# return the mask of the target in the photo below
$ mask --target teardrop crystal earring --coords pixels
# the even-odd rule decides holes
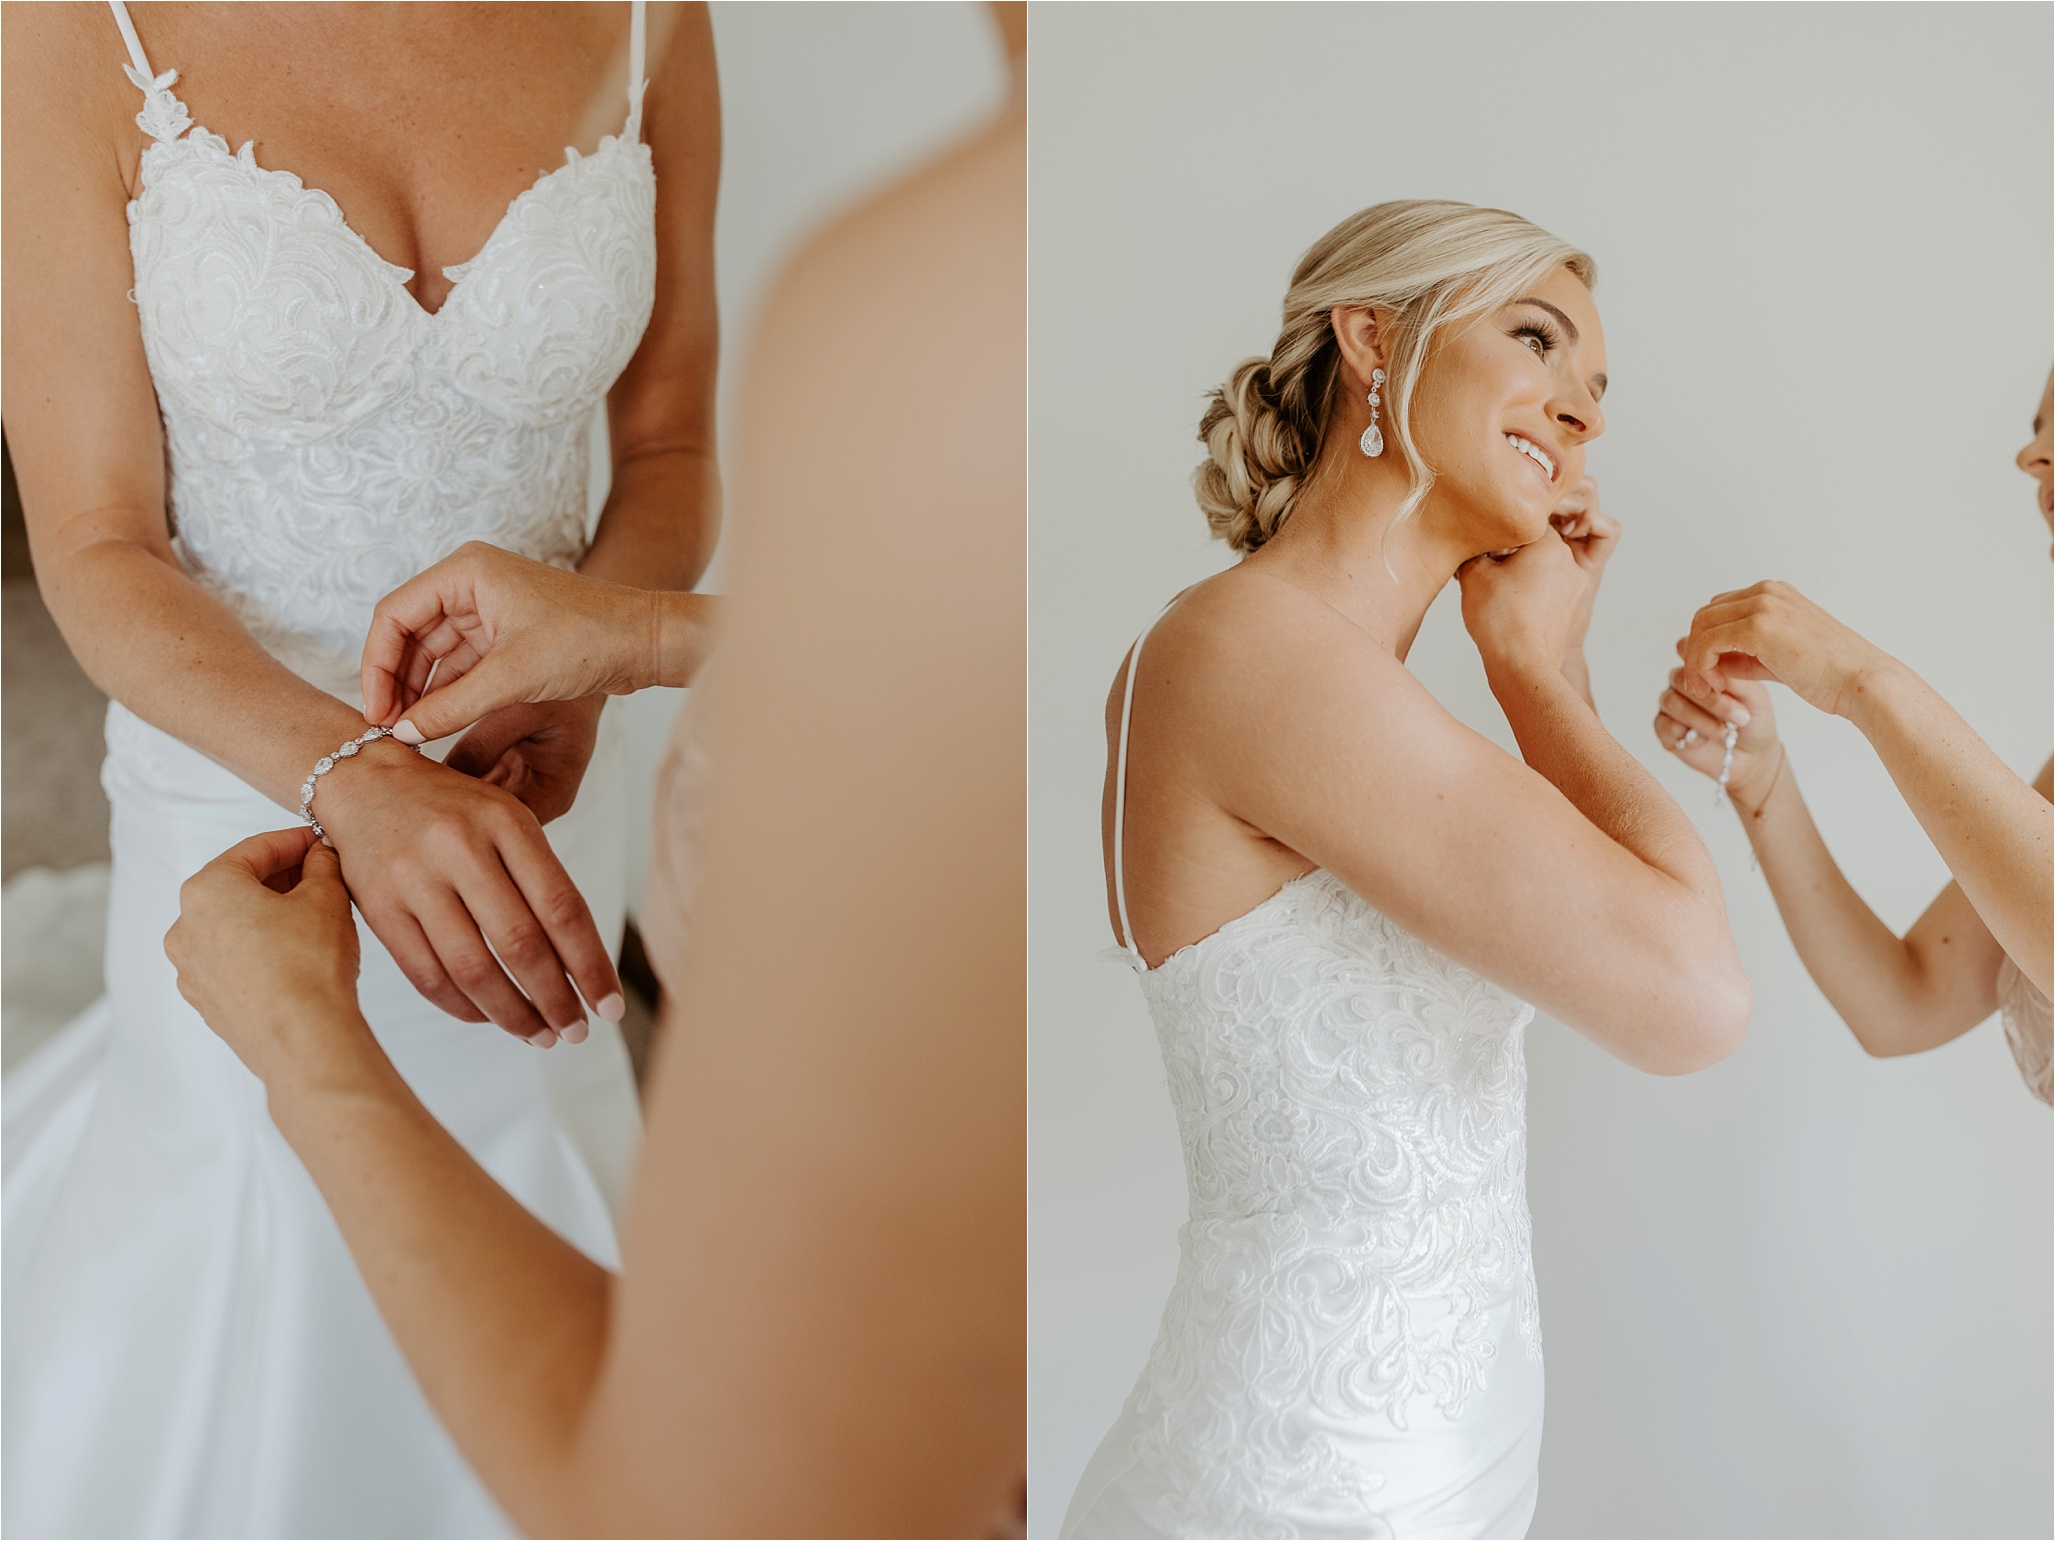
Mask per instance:
[[[1384,445],[1383,437],[1378,421],[1381,387],[1385,379],[1385,372],[1379,368],[1373,370],[1368,402],[1371,413],[1371,421],[1359,440],[1359,448],[1366,457],[1375,458],[1381,455]]]

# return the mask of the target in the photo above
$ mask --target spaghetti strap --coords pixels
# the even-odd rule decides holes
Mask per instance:
[[[160,143],[170,143],[191,128],[190,113],[169,89],[178,79],[178,71],[173,69],[157,74],[153,72],[123,0],[109,0],[110,7],[133,63],[123,66],[124,74],[144,95],[144,106],[135,119],[139,127]]]
[[[631,0],[631,22],[629,75],[627,87],[629,110],[623,136],[639,143],[642,99],[647,82],[645,75],[646,55],[646,0]]]
[[[109,0],[110,7],[137,72],[147,81],[153,78],[153,72],[123,0]],[[147,90],[147,85],[139,88]]]
[[[1176,600],[1172,599],[1137,639],[1129,656],[1123,695],[1116,763],[1112,843],[1112,859],[1116,906],[1121,932],[1121,951],[1139,973],[1147,973],[1148,965],[1136,945],[1125,901],[1124,882],[1124,817],[1129,733],[1136,678],[1144,642],[1156,624]]]

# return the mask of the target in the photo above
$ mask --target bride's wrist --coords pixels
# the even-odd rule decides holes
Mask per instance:
[[[418,751],[387,735],[361,745],[356,754],[333,764],[330,770],[317,778],[309,811],[326,833],[332,834],[358,826],[364,809],[390,792],[393,776],[415,773],[424,765],[434,764]],[[335,759],[334,745],[321,758]]]
[[[1575,689],[1569,675],[1573,665],[1570,654],[1552,660],[1542,649],[1525,649],[1480,654],[1489,687],[1503,704],[1509,694],[1524,698],[1538,690],[1557,685]]]

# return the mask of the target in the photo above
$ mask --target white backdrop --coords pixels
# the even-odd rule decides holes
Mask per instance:
[[[971,0],[948,3],[715,3],[711,9],[722,95],[724,160],[715,239],[722,336],[719,430],[724,451],[731,443],[732,409],[756,311],[783,263],[812,231],[867,193],[931,156],[997,109],[1009,85],[1004,53],[984,7]],[[651,777],[682,691],[649,691],[624,702],[630,750],[631,908],[638,905],[646,873]],[[719,557],[705,587],[721,588]]]
[[[1130,973],[1108,962],[1098,831],[1104,692],[1128,643],[1170,593],[1223,564],[1186,489],[1202,393],[1270,341],[1297,254],[1353,209],[1396,196],[1446,196],[1515,209],[1595,254],[1610,356],[1609,432],[1591,456],[1608,507],[1627,527],[1592,634],[1594,683],[1605,721],[1692,811],[1720,863],[1757,1004],[1746,1048],[1720,1067],[1677,1081],[1639,1076],[1550,1021],[1530,1030],[1530,1181],[1550,1385],[1536,1536],[2049,1535],[2051,1524],[2051,1121],[2013,1069],[1995,1020],[1942,1051],[1888,1063],[1867,1060],[1798,965],[1731,814],[1655,747],[1648,724],[1676,636],[1713,591],[1781,576],[1920,670],[2025,775],[2050,751],[2050,541],[2012,460],[2050,366],[2050,9],[2043,5],[1039,6],[1031,12],[1032,1534],[1053,1535],[1078,1473],[1139,1371],[1172,1277],[1185,1194],[1155,1040]],[[1944,883],[1946,873],[1857,733],[1778,694],[1793,763],[1843,869],[1884,917],[1902,929]],[[1445,704],[1511,747],[1448,598],[1431,613],[1411,663]]]

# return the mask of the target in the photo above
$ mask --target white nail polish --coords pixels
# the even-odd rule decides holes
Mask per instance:
[[[558,1035],[553,1029],[545,1028],[529,1037],[526,1041],[538,1048],[549,1048],[557,1042]]]
[[[609,994],[596,1003],[595,1010],[600,1017],[609,1022],[614,1023],[621,1021],[625,1013],[625,1000],[619,992]]]
[[[426,741],[418,729],[408,720],[403,719],[392,731],[392,737],[404,744],[417,747]]]
[[[585,1021],[581,1020],[566,1027],[559,1032],[563,1042],[575,1045],[586,1041],[589,1033],[589,1026]]]

